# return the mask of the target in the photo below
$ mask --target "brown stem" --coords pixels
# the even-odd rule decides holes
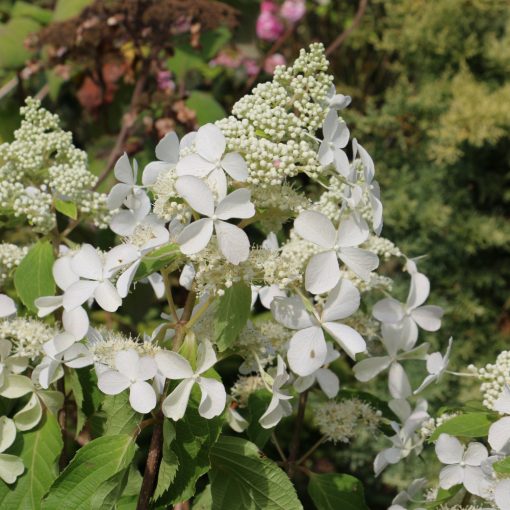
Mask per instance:
[[[140,75],[135,83],[128,113],[124,116],[121,130],[118,135],[114,146],[109,155],[106,166],[102,173],[100,175],[93,189],[96,190],[99,186],[108,176],[113,167],[116,160],[121,154],[125,142],[135,121],[139,106],[139,101],[145,87],[149,66],[149,61],[145,61],[142,67]]]
[[[343,43],[360,23],[368,4],[368,0],[359,0],[358,8],[352,23],[349,27],[337,36],[334,41],[330,44],[326,50],[326,55],[329,55],[339,48]]]
[[[306,392],[301,393],[299,399],[298,411],[297,415],[293,434],[289,451],[288,464],[288,471],[289,477],[292,477],[294,472],[294,464],[298,456],[299,452],[300,443],[301,437],[301,431],[304,418],[307,401],[308,391],[304,391]]]
[[[315,450],[325,442],[327,438],[326,436],[323,436],[302,456],[296,461],[296,465],[300,465],[306,461],[315,451]]]
[[[173,350],[176,351],[180,348],[183,339],[186,332],[185,326],[190,319],[195,305],[196,295],[195,291],[190,291],[187,296],[185,304],[179,321],[177,325],[176,332],[173,342]]]
[[[159,469],[162,453],[163,431],[163,418],[161,412],[160,412],[153,429],[149,450],[148,454],[140,493],[136,509],[139,510],[148,510],[151,497],[154,491]]]

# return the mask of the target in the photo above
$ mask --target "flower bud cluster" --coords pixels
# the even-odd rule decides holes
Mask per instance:
[[[510,351],[502,351],[497,357],[494,364],[488,364],[484,367],[478,368],[473,365],[468,366],[468,370],[477,375],[482,382],[480,389],[483,396],[483,405],[490,409],[493,409],[493,404],[500,396],[505,386],[510,384]]]
[[[28,252],[29,246],[21,247],[15,244],[5,243],[0,243],[0,285],[3,285],[12,275],[13,270],[19,265],[21,261]]]
[[[11,320],[0,321],[0,339],[9,340],[13,346],[13,352],[15,355],[28,357],[34,359],[44,355],[43,348],[43,344],[52,339],[56,333],[56,329],[38,320],[21,318],[15,318]]]

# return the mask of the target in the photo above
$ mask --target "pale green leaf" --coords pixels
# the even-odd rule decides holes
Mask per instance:
[[[170,243],[152,251],[143,257],[135,276],[135,280],[139,280],[148,276],[151,274],[178,262],[183,258],[183,256],[178,245],[176,244]]]
[[[369,510],[364,497],[363,485],[358,479],[350,475],[344,474],[329,473],[327,474],[311,474],[310,481],[308,487],[308,492],[318,510]]]
[[[453,436],[473,438],[487,436],[490,426],[498,418],[495,416],[488,413],[480,412],[472,412],[453,417],[435,429],[429,440],[434,442],[442,432]]]
[[[195,111],[199,125],[203,125],[223,118],[227,115],[225,111],[218,101],[214,98],[212,94],[195,90],[191,92],[185,103],[187,107]]]
[[[54,202],[55,209],[64,215],[72,219],[76,220],[78,215],[77,208],[76,204],[72,202],[67,202],[59,199],[55,199]]]

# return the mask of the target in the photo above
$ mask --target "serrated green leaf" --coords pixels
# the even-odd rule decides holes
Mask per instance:
[[[441,433],[445,433],[455,436],[473,438],[487,436],[490,426],[498,418],[495,416],[488,413],[478,412],[472,412],[453,417],[437,427],[430,437],[429,441],[435,441]]]
[[[187,107],[195,111],[198,122],[201,125],[216,121],[226,116],[226,112],[219,102],[216,100],[212,94],[195,90],[191,92],[185,103]]]
[[[369,510],[364,497],[363,485],[358,479],[350,475],[344,474],[329,473],[327,474],[311,474],[308,488],[308,492],[318,510]]]
[[[165,419],[163,423],[163,436],[162,457],[159,469],[156,488],[153,495],[153,499],[156,500],[160,498],[168,489],[175,478],[179,465],[179,461],[176,453],[172,450],[171,446],[175,438],[175,428],[171,420]]]
[[[220,351],[224,351],[231,346],[247,323],[251,310],[251,290],[249,286],[239,281],[226,290],[224,294],[219,300],[215,311],[214,320],[214,332],[217,346]]]
[[[172,443],[172,449],[177,456],[179,466],[175,477],[168,490],[158,501],[158,505],[164,505],[160,508],[166,508],[166,505],[183,501],[191,498],[195,493],[197,480],[210,469],[210,461],[209,454],[211,446],[215,443],[219,435],[224,421],[222,417],[216,417],[209,420],[201,417],[198,413],[199,391],[194,387],[191,399],[184,417],[175,423],[176,438]]]
[[[132,434],[138,426],[142,418],[141,414],[134,411],[129,403],[129,397],[125,391],[117,395],[110,395],[105,397],[101,409],[104,414],[105,420],[103,427],[103,436],[109,436],[121,434]]]
[[[95,439],[78,450],[74,458],[53,484],[42,506],[43,510],[82,510],[94,508],[100,508],[98,492],[105,498],[114,490],[108,482],[112,477],[116,477],[116,482],[120,484],[119,473],[124,473],[132,461],[135,451],[135,444],[133,438],[128,435],[117,435]],[[96,506],[91,506],[93,501]]]
[[[253,443],[238,437],[222,436],[212,448],[210,454],[212,467],[209,476],[211,482],[212,510],[223,510],[227,508],[231,510],[295,510],[302,509],[302,505],[298,499],[294,487],[284,471],[262,453]]]
[[[193,500],[192,510],[211,510],[212,506],[212,500],[211,487],[209,483],[204,490]]]
[[[178,262],[183,256],[178,245],[173,243],[171,243],[152,251],[143,257],[135,276],[135,280],[139,280],[148,276],[151,274]]]
[[[259,422],[260,417],[266,412],[272,397],[271,393],[268,390],[260,389],[251,394],[248,401],[249,419],[249,425],[246,432],[250,440],[256,444],[259,448],[263,448],[271,436],[271,429],[266,429],[261,426]]]
[[[77,211],[77,207],[75,203],[71,202],[67,202],[59,199],[55,199],[54,202],[55,209],[64,215],[72,219],[77,219],[78,212]]]
[[[55,284],[52,274],[52,269],[54,261],[53,250],[51,244],[47,241],[39,241],[32,247],[16,269],[14,276],[14,284],[19,297],[25,306],[36,313],[37,309],[34,304],[34,300],[42,296],[49,296],[55,294]]]
[[[55,417],[50,414],[45,414],[36,429],[18,435],[17,441],[21,448],[19,455],[25,464],[25,473],[12,485],[7,485],[0,480],[0,509],[5,510],[39,510],[41,506],[41,501],[58,474],[57,461],[63,446],[60,429]]]

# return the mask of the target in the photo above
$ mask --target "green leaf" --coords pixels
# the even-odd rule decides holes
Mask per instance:
[[[39,23],[45,25],[51,21],[53,14],[50,10],[42,8],[34,4],[18,0],[14,4],[10,14],[11,18],[22,17],[30,18]]]
[[[95,439],[78,450],[71,462],[53,484],[49,493],[43,503],[43,510],[83,510],[93,508],[99,508],[101,497],[106,498],[113,488],[108,482],[113,477],[126,471],[132,461],[135,451],[135,444],[133,438],[128,435],[118,435]],[[117,483],[121,483],[117,476]]]
[[[0,479],[0,509],[5,510],[39,510],[41,506],[41,501],[58,474],[57,461],[63,446],[60,429],[56,419],[52,414],[45,414],[36,429],[18,435],[16,442],[20,441],[22,445],[19,455],[22,459],[25,466],[25,472],[14,485],[6,485]]]
[[[211,510],[212,506],[212,500],[211,487],[209,483],[204,490],[193,500],[192,510]]]
[[[55,209],[64,215],[75,220],[77,219],[77,207],[75,203],[71,202],[67,202],[59,199],[55,199],[54,202]]]
[[[163,438],[162,457],[159,469],[158,476],[157,485],[152,498],[157,501],[168,489],[175,478],[179,465],[179,461],[175,452],[171,449],[171,445],[175,438],[175,428],[171,420],[165,419],[163,423]]]
[[[228,42],[232,36],[231,32],[225,27],[221,27],[204,33],[200,35],[201,51],[202,57],[207,61],[211,60]]]
[[[251,310],[251,288],[244,283],[239,282],[226,289],[224,294],[219,300],[218,305],[215,311],[214,330],[217,346],[221,352],[231,346],[247,323]]]
[[[173,72],[180,81],[185,80],[187,73],[193,70],[203,73],[207,72],[208,68],[208,64],[203,59],[188,43],[174,48],[174,54],[168,61],[168,69]]]
[[[172,443],[172,449],[178,458],[178,468],[176,476],[165,494],[158,500],[158,504],[168,505],[190,499],[195,493],[197,480],[210,469],[210,460],[209,455],[211,447],[216,441],[219,436],[223,422],[223,417],[217,417],[209,420],[201,417],[198,413],[199,392],[194,388],[185,416],[174,424],[175,428],[176,438]]]
[[[54,261],[53,250],[51,244],[47,241],[39,241],[34,245],[23,259],[14,274],[14,284],[19,297],[25,306],[32,311],[38,311],[34,304],[34,300],[42,296],[50,296],[55,294],[55,284],[52,275],[52,269]]]
[[[129,398],[127,392],[125,391],[116,395],[105,396],[102,406],[102,411],[106,417],[103,429],[103,436],[109,436],[121,434],[132,434],[138,426],[142,418],[141,414],[134,411],[129,403]]]
[[[135,280],[139,280],[148,276],[151,274],[179,261],[183,257],[178,244],[171,243],[156,249],[144,256],[138,269],[135,276]]]
[[[506,458],[493,464],[493,466],[494,470],[498,473],[505,474],[510,474],[510,457],[506,457]]]
[[[57,0],[54,10],[53,17],[53,22],[59,21],[63,21],[76,16],[80,14],[84,8],[91,4],[94,0]]]
[[[489,428],[496,418],[495,416],[488,413],[478,412],[472,412],[453,417],[438,427],[436,429],[430,437],[429,441],[435,441],[441,433],[445,433],[455,436],[471,438],[482,437],[487,436]]]
[[[185,103],[187,107],[195,111],[198,122],[201,125],[216,121],[226,116],[226,112],[218,101],[214,98],[212,94],[195,90],[191,92]]]
[[[6,24],[0,25],[0,68],[5,69],[16,69],[21,68],[30,57],[32,53],[24,46],[24,41],[29,34],[37,32],[40,28],[40,24],[32,19],[25,17],[16,17],[9,20]]]
[[[260,417],[266,412],[272,397],[271,393],[265,389],[260,389],[251,394],[248,401],[249,419],[249,425],[246,432],[250,440],[256,444],[259,448],[263,448],[271,436],[271,430],[262,427],[259,422]]]
[[[295,510],[302,509],[302,505],[298,499],[294,487],[284,471],[262,453],[253,443],[238,437],[222,436],[211,449],[211,470],[209,474],[213,504],[211,510],[222,510],[226,508],[230,510]]]
[[[356,478],[346,474],[340,474],[333,473],[329,474],[311,474],[308,488],[308,492],[318,510],[369,510],[364,497],[363,484]]]

